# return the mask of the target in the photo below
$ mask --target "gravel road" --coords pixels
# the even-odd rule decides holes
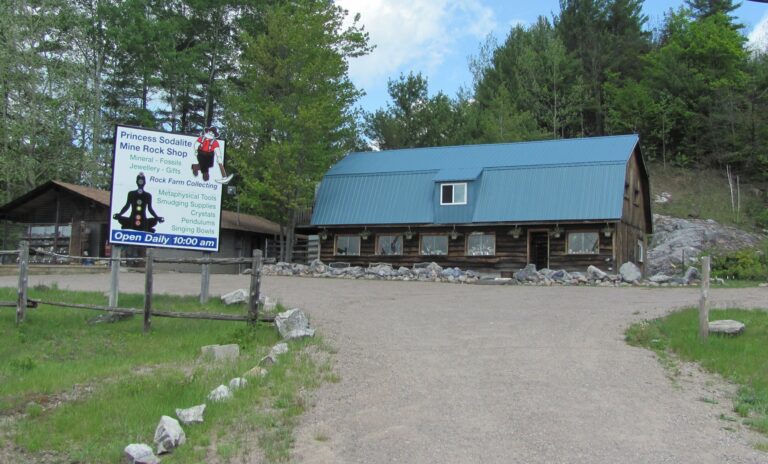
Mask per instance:
[[[689,365],[681,366],[682,374],[673,378],[648,350],[630,347],[623,340],[623,332],[631,322],[660,316],[677,307],[697,304],[697,289],[482,286],[429,283],[361,281],[266,276],[262,290],[289,306],[303,307],[326,339],[338,350],[334,366],[342,381],[320,387],[297,432],[294,462],[313,463],[768,463],[768,454],[753,449],[753,444],[768,441],[737,423],[720,419],[720,414],[733,415],[729,398],[735,388]],[[711,291],[713,306],[768,307],[768,288]],[[108,275],[30,276],[30,284],[57,282],[61,288],[83,289],[108,288]],[[194,295],[199,289],[199,277],[187,274],[160,274],[154,279],[156,292]],[[212,276],[212,295],[247,287],[247,276]],[[127,273],[121,275],[121,290],[141,291],[143,275]],[[0,278],[0,286],[14,286],[14,278]]]

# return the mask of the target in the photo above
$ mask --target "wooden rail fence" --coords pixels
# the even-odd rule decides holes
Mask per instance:
[[[24,322],[27,308],[33,308],[40,304],[68,308],[87,309],[122,314],[142,314],[144,318],[144,332],[151,330],[151,317],[160,317],[228,321],[243,321],[252,324],[258,322],[274,322],[274,316],[260,315],[260,289],[263,258],[261,250],[254,250],[252,258],[211,258],[209,253],[204,253],[203,258],[154,258],[154,249],[148,248],[146,258],[121,258],[120,247],[113,247],[113,256],[109,258],[95,258],[84,256],[61,255],[42,250],[31,250],[38,254],[45,254],[73,260],[105,260],[111,262],[110,297],[108,306],[76,304],[28,298],[28,269],[30,248],[27,241],[21,241],[19,250],[0,251],[4,255],[19,255],[18,297],[16,302],[0,302],[0,307],[16,307],[16,325]],[[197,312],[177,312],[156,310],[152,303],[154,275],[153,271],[154,263],[181,263],[202,265],[200,303],[205,304],[209,300],[210,265],[243,264],[251,263],[249,301],[246,315]],[[121,261],[143,261],[145,266],[144,309],[118,307],[117,302],[119,268]]]

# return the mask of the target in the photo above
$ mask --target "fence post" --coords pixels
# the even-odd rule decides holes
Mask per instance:
[[[118,307],[119,283],[120,262],[121,256],[121,246],[117,245],[112,245],[110,268],[111,269],[110,282],[109,307]]]
[[[253,256],[249,298],[249,324],[255,324],[258,318],[260,291],[262,260],[262,251],[257,249],[258,250],[253,250]]]
[[[27,241],[20,241],[19,264],[18,297],[17,303],[16,320],[17,325],[24,321],[27,304],[28,269],[29,253],[29,245]]]
[[[206,304],[209,299],[210,273],[210,264],[206,263],[201,265],[201,281],[200,304]],[[203,252],[202,255],[203,259],[210,259],[212,253],[208,252]]]
[[[151,322],[151,314],[153,278],[153,267],[154,251],[152,248],[148,248],[146,253],[145,276],[144,314],[144,333],[149,333]]]
[[[699,308],[699,337],[700,341],[704,341],[708,338],[709,330],[709,309],[708,294],[710,286],[710,256],[706,256],[702,258],[702,271],[701,294]]]

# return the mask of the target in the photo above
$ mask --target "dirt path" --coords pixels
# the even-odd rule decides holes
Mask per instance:
[[[264,292],[290,306],[305,307],[315,325],[338,350],[336,364],[341,383],[324,385],[298,430],[294,460],[303,463],[679,463],[767,463],[768,455],[755,450],[751,444],[768,440],[718,416],[730,413],[729,386],[689,367],[674,382],[649,351],[628,346],[623,341],[623,330],[632,322],[661,315],[673,308],[697,303],[696,289],[498,287],[407,282],[385,282],[269,277],[263,281]],[[712,290],[713,306],[768,307],[768,289]],[[30,277],[31,284],[57,282],[61,288],[84,289],[107,288],[108,276],[71,276]],[[158,292],[195,294],[199,288],[199,278],[186,274],[158,275],[154,285]],[[247,286],[247,276],[212,276],[212,295]],[[122,274],[121,289],[139,292],[143,283],[141,274]],[[0,286],[16,285],[13,279],[0,278]],[[720,399],[719,405],[701,401],[703,397]]]

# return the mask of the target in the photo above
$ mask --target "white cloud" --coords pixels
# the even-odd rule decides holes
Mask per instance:
[[[349,11],[349,21],[359,12],[361,16],[361,22],[370,35],[370,43],[376,47],[370,55],[352,60],[350,64],[350,76],[357,85],[365,88],[385,81],[402,71],[415,70],[430,74],[440,67],[461,41],[470,40],[479,41],[496,27],[493,10],[482,4],[480,0],[336,0],[337,4]]]
[[[768,13],[766,13],[751,32],[748,36],[748,47],[753,50],[761,52],[768,52]]]

